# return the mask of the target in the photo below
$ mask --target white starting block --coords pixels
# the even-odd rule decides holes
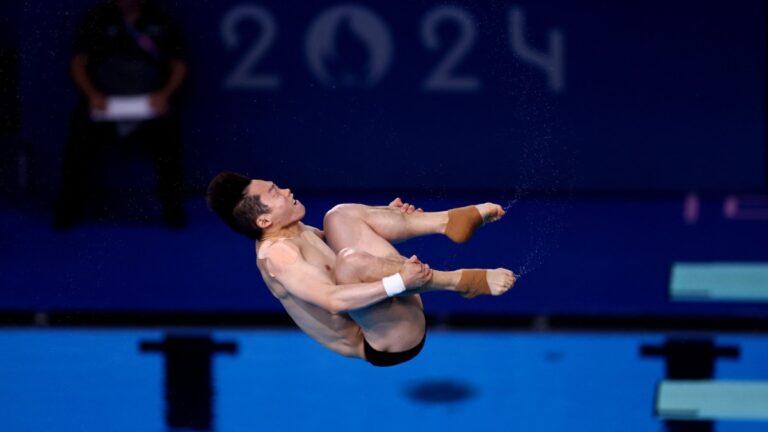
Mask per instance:
[[[656,404],[656,414],[665,420],[701,420],[705,421],[730,420],[768,421],[768,381],[684,380],[665,380],[660,383],[657,389]]]

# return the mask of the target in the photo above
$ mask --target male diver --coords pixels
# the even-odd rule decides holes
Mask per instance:
[[[257,266],[267,286],[299,327],[323,346],[341,355],[363,359],[376,366],[391,366],[410,360],[420,352],[425,342],[425,320],[420,293],[437,290],[454,291],[468,298],[480,295],[502,295],[514,285],[516,278],[512,271],[505,269],[462,269],[451,271],[434,270],[414,256],[406,259],[393,247],[393,243],[428,234],[444,234],[456,243],[464,243],[480,225],[496,221],[506,214],[500,205],[487,203],[439,212],[425,212],[397,199],[387,206],[369,206],[358,204],[340,204],[325,214],[322,231],[301,223],[306,207],[287,189],[281,188],[271,181],[253,179],[231,172],[223,172],[212,179],[207,192],[208,206],[233,230],[255,241]]]

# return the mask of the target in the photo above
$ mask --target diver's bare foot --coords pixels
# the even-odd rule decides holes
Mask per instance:
[[[503,294],[513,287],[516,281],[516,275],[511,271],[504,268],[498,268],[494,270],[487,270],[486,276],[491,295],[496,296]]]
[[[460,279],[454,290],[466,298],[473,298],[480,295],[490,295],[497,296],[503,294],[507,291],[515,284],[516,280],[514,273],[507,269],[502,268],[498,268],[494,270],[488,269],[462,269]]]
[[[483,220],[483,224],[494,222],[502,218],[506,213],[500,205],[493,203],[488,202],[483,204],[475,205],[475,208],[479,211],[481,216]]]

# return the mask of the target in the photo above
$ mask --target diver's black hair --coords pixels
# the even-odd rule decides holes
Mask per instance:
[[[206,197],[208,207],[214,212],[233,230],[253,240],[260,240],[263,233],[256,223],[256,218],[262,214],[269,213],[269,207],[262,203],[258,195],[252,196],[246,195],[245,189],[249,186],[251,179],[245,176],[233,172],[225,171],[213,178],[208,187]]]

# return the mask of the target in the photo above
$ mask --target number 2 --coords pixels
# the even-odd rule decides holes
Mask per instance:
[[[430,91],[443,91],[472,92],[478,90],[480,86],[480,80],[473,76],[459,76],[453,75],[455,69],[472,47],[476,38],[475,25],[471,16],[463,10],[455,7],[445,6],[429,10],[422,23],[421,34],[424,45],[431,50],[440,49],[440,42],[437,35],[437,28],[443,21],[452,21],[458,24],[460,31],[460,36],[456,44],[448,51],[447,55],[443,58],[424,82],[423,89]]]
[[[276,23],[271,14],[265,9],[255,5],[240,5],[230,10],[223,19],[221,29],[221,35],[226,47],[234,50],[240,43],[237,31],[237,27],[240,22],[246,20],[252,20],[259,24],[261,28],[260,36],[250,48],[242,59],[228,76],[225,82],[225,87],[230,88],[255,89],[277,89],[280,84],[280,79],[277,75],[257,74],[253,70],[274,42],[276,34]]]

